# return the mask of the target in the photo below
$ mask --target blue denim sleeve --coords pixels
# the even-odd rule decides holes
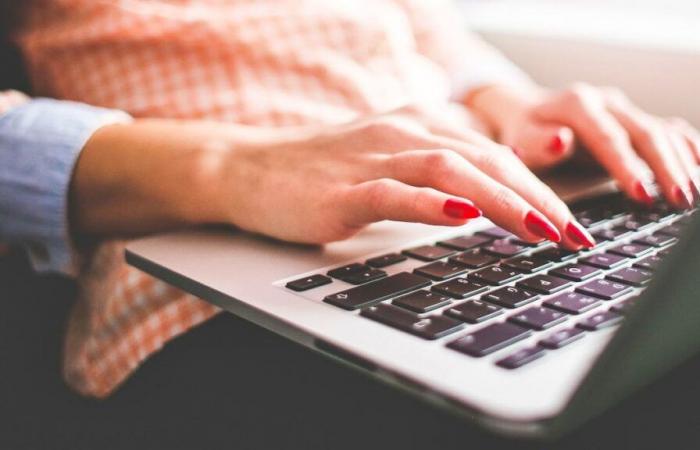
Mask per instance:
[[[45,272],[59,272],[69,275],[75,274],[76,259],[68,228],[68,190],[74,167],[85,143],[98,128],[107,124],[130,120],[128,115],[120,111],[95,107],[74,102],[45,99],[36,99],[12,108],[0,117],[0,242],[23,246],[27,250],[35,270]]]

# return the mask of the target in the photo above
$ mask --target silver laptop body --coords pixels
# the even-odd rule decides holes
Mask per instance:
[[[568,430],[694,354],[700,346],[700,306],[697,280],[700,275],[700,233],[693,231],[700,226],[694,220],[657,271],[647,289],[634,288],[618,299],[602,302],[602,307],[576,315],[565,315],[565,321],[482,357],[472,357],[448,347],[449,343],[497,322],[505,322],[524,308],[505,310],[498,317],[476,324],[465,323],[461,330],[435,340],[425,339],[322,301],[327,296],[355,287],[335,278],[332,283],[298,293],[284,287],[291,281],[377,256],[476,232],[494,226],[483,218],[458,229],[390,222],[376,224],[352,239],[320,247],[294,245],[230,230],[193,230],[149,237],[129,243],[126,253],[128,263],[243,318],[466,417],[496,431],[516,435],[554,436]],[[556,350],[547,350],[542,357],[511,371],[495,364],[518,350],[535,347],[546,337],[568,328],[641,292],[633,310],[627,312],[621,325],[585,333],[585,337]],[[610,191],[610,183],[570,181],[557,189],[568,200]],[[428,263],[411,258],[383,269],[389,276],[421,267]],[[559,294],[542,295],[527,307],[538,306]],[[437,314],[468,300],[457,300],[430,314]]]

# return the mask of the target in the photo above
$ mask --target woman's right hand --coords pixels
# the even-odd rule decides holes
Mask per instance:
[[[432,112],[410,108],[340,126],[332,126],[311,131],[306,129],[242,145],[234,141],[217,149],[209,167],[215,167],[217,189],[211,205],[223,213],[222,219],[245,230],[295,242],[324,243],[348,238],[369,224],[387,219],[457,227],[482,214],[498,225],[529,241],[549,239],[570,248],[591,247],[594,241],[581,225],[575,221],[566,205],[523,164],[509,148],[495,143],[476,132],[449,126]]]

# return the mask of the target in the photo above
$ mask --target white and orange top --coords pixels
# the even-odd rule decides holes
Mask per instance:
[[[463,29],[459,11],[448,1],[426,0],[34,0],[25,23],[15,35],[25,58],[36,94],[123,110],[135,117],[206,119],[265,126],[340,123],[414,102],[444,104],[483,83],[520,82],[526,77],[504,58]],[[171,339],[215,315],[219,309],[124,265],[121,243],[108,242],[87,258],[79,273],[80,293],[67,330],[64,370],[68,383],[84,395],[102,397],[109,394],[152,353]]]

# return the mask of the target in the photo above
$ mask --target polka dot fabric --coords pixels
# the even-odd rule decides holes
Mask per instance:
[[[477,43],[472,50],[450,4],[442,1],[326,0],[34,0],[16,37],[24,56],[37,94],[124,110],[136,117],[207,119],[263,126],[333,124],[412,103],[446,103],[453,91],[454,72],[471,63],[466,55],[488,51]],[[122,242],[105,242],[87,259],[79,277],[80,293],[67,329],[64,364],[64,377],[73,388],[88,396],[103,397],[111,393],[149,356],[170,340],[218,313],[219,309],[124,265]]]

